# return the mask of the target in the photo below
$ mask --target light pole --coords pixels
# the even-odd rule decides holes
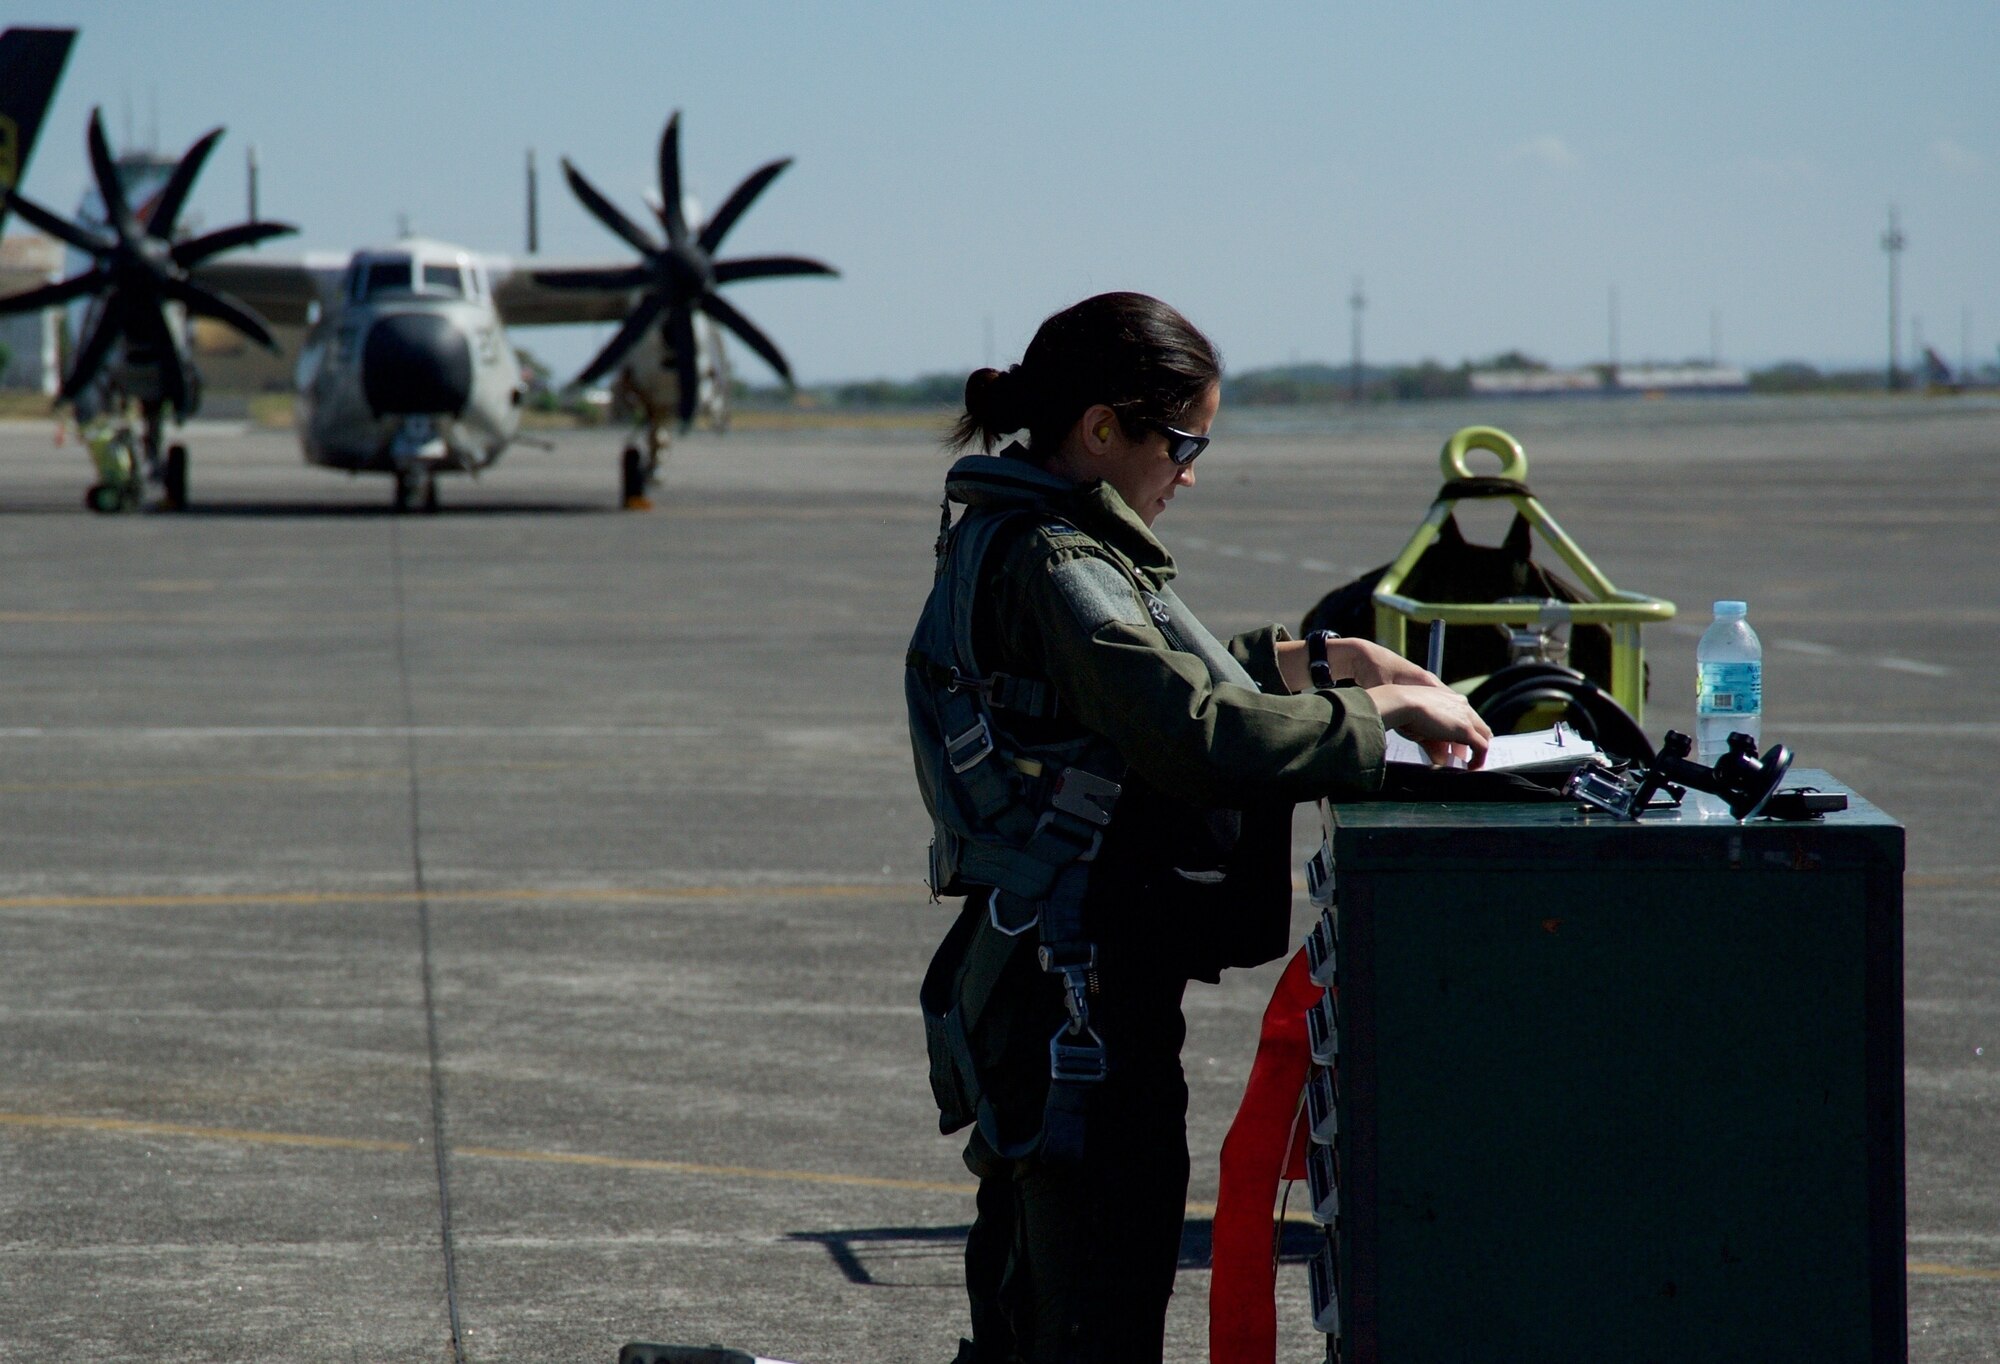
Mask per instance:
[[[1356,277],[1349,301],[1352,312],[1351,335],[1351,401],[1357,405],[1362,401],[1363,391],[1362,366],[1362,314],[1366,304],[1360,277]]]
[[[1887,376],[1887,388],[1892,393],[1901,388],[1900,353],[1899,255],[1906,246],[1906,238],[1899,226],[1896,210],[1892,205],[1889,210],[1889,227],[1881,238],[1881,245],[1888,257],[1889,317],[1889,352]]]

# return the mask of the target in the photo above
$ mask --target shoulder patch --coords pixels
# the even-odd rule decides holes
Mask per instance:
[[[1049,568],[1051,580],[1081,625],[1090,633],[1110,623],[1138,625],[1145,623],[1147,615],[1131,582],[1114,565],[1095,555],[1079,555],[1052,563]]]

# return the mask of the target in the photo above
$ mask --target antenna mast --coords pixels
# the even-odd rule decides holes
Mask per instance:
[[[1353,403],[1358,404],[1362,401],[1363,391],[1362,358],[1362,316],[1366,303],[1361,277],[1356,276],[1349,302],[1352,311],[1351,334],[1351,357],[1350,396]]]
[[[1893,205],[1889,208],[1889,227],[1880,240],[1888,260],[1889,351],[1886,381],[1889,392],[1898,391],[1902,385],[1900,363],[1900,322],[1899,257],[1906,245],[1906,238],[1899,226],[1897,211]]]

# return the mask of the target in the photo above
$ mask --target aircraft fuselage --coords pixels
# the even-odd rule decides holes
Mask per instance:
[[[504,330],[483,265],[476,254],[442,243],[409,238],[385,248],[355,252],[335,297],[310,328],[297,365],[295,418],[306,462],[339,469],[389,473],[402,478],[446,472],[477,472],[496,461],[518,432],[524,388],[521,366]]]

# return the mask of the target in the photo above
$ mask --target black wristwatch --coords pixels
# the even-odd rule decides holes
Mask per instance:
[[[1336,632],[1325,630],[1316,630],[1308,633],[1305,640],[1307,646],[1309,676],[1315,690],[1331,690],[1335,685],[1335,679],[1328,659],[1327,641],[1342,637]]]

